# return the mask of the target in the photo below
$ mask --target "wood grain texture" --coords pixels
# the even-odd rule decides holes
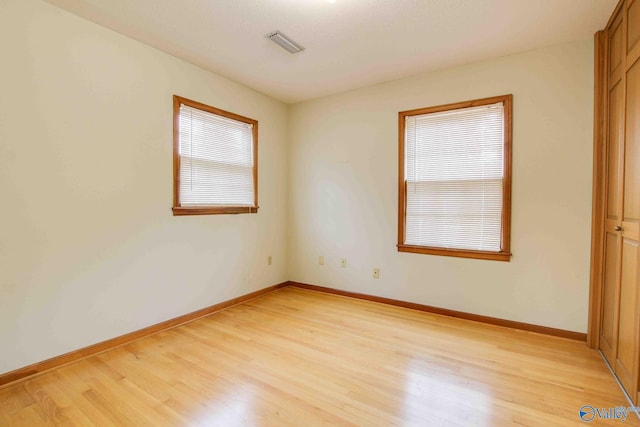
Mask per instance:
[[[64,365],[114,348],[153,334],[183,325],[226,308],[255,298],[287,285],[287,281],[276,285],[235,298],[147,327],[130,333],[107,340],[61,355],[21,368],[0,375],[0,386],[24,379]]]
[[[606,183],[605,168],[606,150],[606,113],[607,109],[606,96],[607,79],[606,64],[607,32],[603,30],[596,33],[594,37],[594,120],[592,202],[591,245],[589,314],[587,343],[592,348],[599,348],[602,296],[602,280],[604,224],[604,190]]]
[[[213,214],[240,214],[257,213],[259,208],[258,207],[226,206],[221,206],[219,207],[173,207],[172,211],[174,216],[204,215]]]
[[[626,4],[626,12],[628,25],[627,28],[627,62],[630,67],[637,58],[636,54],[634,54],[635,50],[640,44],[640,0],[629,0]]]
[[[412,245],[398,244],[397,246],[398,252],[403,252],[425,254],[456,257],[475,259],[479,259],[501,261],[510,261],[512,256],[511,252],[495,252],[474,250],[454,249],[449,249],[433,247],[428,247]]]
[[[640,81],[640,61],[627,55],[626,60],[625,90],[626,94],[625,107],[625,130],[624,145],[625,149],[624,190],[623,245],[623,256],[620,295],[618,349],[615,371],[627,391],[635,398],[639,389],[640,381],[640,270],[640,252],[638,248],[640,244]],[[639,2],[627,1],[625,5],[627,11],[626,15],[630,18],[634,15],[635,20],[625,19],[625,23],[629,29],[626,34],[634,34],[638,32],[640,12],[632,12],[631,8]],[[637,31],[631,31],[631,27],[636,27]]]
[[[559,337],[567,338],[579,341],[586,341],[587,335],[583,333],[554,328],[480,315],[404,301],[358,293],[314,285],[295,282],[289,282],[289,285],[300,288],[322,292],[380,303],[436,314],[499,326],[549,335]]]
[[[624,45],[625,45],[624,41],[625,33],[623,24],[624,18],[624,14],[622,9],[608,29],[609,39],[608,56],[610,88],[617,81],[621,79],[623,73],[624,67],[623,65],[625,52]]]
[[[591,261],[602,265],[592,265],[592,273],[599,274],[591,293],[590,318],[601,318],[598,325],[590,324],[590,337],[597,331],[599,338],[589,340],[596,342],[618,378],[633,400],[637,403],[640,375],[640,264],[640,195],[640,148],[637,134],[640,97],[640,68],[636,62],[640,56],[640,29],[638,0],[621,0],[606,26],[606,49],[596,49],[596,103],[607,105],[604,124],[596,123],[596,130],[605,129],[606,139],[605,157],[594,156],[594,161],[602,163],[593,172],[603,174],[605,184],[601,193],[594,192],[594,223],[599,213],[595,206],[604,205],[604,220],[600,230],[595,230],[594,240],[602,233],[602,256],[594,256]],[[598,68],[603,61],[608,71],[606,85],[598,75]],[[599,141],[594,138],[594,151]]]
[[[398,112],[398,236],[397,251],[402,252],[479,259],[510,262],[512,256],[510,249],[511,217],[512,175],[512,143],[513,95],[504,95],[405,111]],[[504,161],[503,170],[503,200],[501,224],[501,239],[500,252],[493,252],[487,251],[418,246],[405,244],[406,226],[407,184],[405,174],[405,135],[406,117],[493,104],[503,102],[504,114],[504,150],[503,157]]]
[[[621,277],[619,307],[619,325],[616,357],[614,369],[619,379],[631,396],[638,390],[637,382],[638,378],[638,317],[639,313],[638,284],[638,272],[637,261],[640,254],[638,247],[638,241],[624,238],[622,252],[622,265],[628,267],[622,269]]]
[[[624,6],[625,0],[619,0],[610,17],[605,27],[606,28],[611,28],[613,24],[614,21],[616,20]]]
[[[583,404],[606,408],[626,404],[622,395],[597,352],[576,341],[512,329],[292,287],[286,287],[177,328],[158,333],[0,390],[0,426],[101,425],[169,426],[178,425],[236,426],[298,426],[302,425],[377,426],[571,426],[582,425],[577,412]],[[596,425],[620,426],[620,421],[603,421]],[[631,414],[624,425],[640,425]]]

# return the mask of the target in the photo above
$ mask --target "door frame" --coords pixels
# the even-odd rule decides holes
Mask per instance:
[[[591,248],[589,313],[587,339],[587,345],[592,348],[599,349],[600,330],[602,306],[603,275],[605,201],[607,155],[606,151],[607,123],[608,63],[608,30],[604,29],[595,33],[594,38],[594,114],[593,137],[593,168],[592,201]],[[613,16],[618,12],[619,4]]]

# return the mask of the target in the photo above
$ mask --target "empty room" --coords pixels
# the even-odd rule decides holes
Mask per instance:
[[[640,425],[640,0],[0,0],[0,193],[4,209],[0,225],[0,426],[519,426]]]

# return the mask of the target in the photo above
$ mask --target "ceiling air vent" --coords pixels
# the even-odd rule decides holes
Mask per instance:
[[[266,35],[267,39],[268,38],[286,50],[290,53],[294,54],[300,52],[305,49],[305,48],[300,45],[289,38],[279,31],[275,31]]]

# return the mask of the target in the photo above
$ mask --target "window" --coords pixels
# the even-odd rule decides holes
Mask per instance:
[[[399,113],[399,206],[398,251],[508,261],[511,257],[510,248],[511,154],[512,94],[478,100],[403,112]]]
[[[257,200],[257,147],[258,125],[257,121],[174,95],[174,193],[173,214],[181,215],[256,213],[258,209]]]

